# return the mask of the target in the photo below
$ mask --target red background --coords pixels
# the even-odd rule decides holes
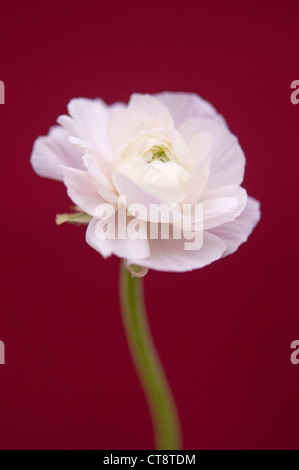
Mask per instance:
[[[73,96],[101,97],[109,103],[119,100],[127,101],[132,92],[193,91],[210,101],[226,117],[231,129],[238,137],[247,157],[247,168],[244,187],[262,203],[262,220],[247,243],[237,253],[200,270],[183,274],[151,272],[145,279],[146,298],[152,332],[176,398],[181,418],[186,449],[298,449],[299,427],[299,367],[290,363],[290,343],[299,337],[298,298],[298,224],[297,213],[299,156],[298,151],[299,107],[290,103],[290,83],[298,78],[299,1],[152,1],[148,2],[107,0],[22,2],[1,0],[0,77],[6,85],[6,104],[0,107],[1,159],[1,301],[0,338],[6,345],[6,364],[0,367],[0,449],[153,449],[152,429],[145,401],[129,355],[122,326],[118,301],[118,259],[111,258],[105,261],[84,242],[85,228],[72,226],[55,227],[55,213],[67,211],[70,204],[63,184],[37,177],[30,168],[29,159],[35,137],[46,134]]]

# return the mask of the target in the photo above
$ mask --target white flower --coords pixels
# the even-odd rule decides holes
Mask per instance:
[[[34,144],[31,160],[34,169],[39,175],[63,181],[67,188],[68,195],[84,214],[91,216],[86,235],[87,242],[105,258],[113,254],[127,260],[127,265],[135,265],[162,271],[186,271],[202,267],[237,250],[240,244],[246,241],[260,217],[259,202],[249,197],[241,185],[244,176],[245,158],[237,139],[229,130],[225,121],[210,104],[195,94],[166,92],[154,95],[133,94],[128,105],[118,103],[108,106],[102,100],[74,99],[68,105],[69,116],[60,116],[58,120],[59,126],[52,127],[47,137],[39,137]],[[153,239],[149,236],[143,239],[103,238],[96,236],[98,208],[105,203],[112,204],[117,211],[119,196],[125,197],[126,208],[137,202],[148,209],[151,205],[164,203],[171,207],[180,207],[184,204],[203,204],[203,243],[200,249],[190,251],[184,249],[185,239]],[[145,218],[148,226],[151,221],[150,211]]]

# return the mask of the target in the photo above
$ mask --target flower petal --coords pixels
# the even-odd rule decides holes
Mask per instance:
[[[211,233],[217,236],[221,239],[226,243],[227,247],[223,255],[224,256],[231,254],[237,250],[240,245],[246,241],[256,225],[259,222],[261,213],[260,212],[260,203],[256,200],[250,197],[248,197],[246,206],[240,216],[233,221],[222,225],[210,230],[210,234]]]
[[[129,110],[127,109],[116,113],[110,118],[107,129],[107,135],[113,152],[119,154],[121,149],[133,139],[138,137],[142,133],[149,129],[154,125],[154,121],[152,117],[142,112],[134,110]]]
[[[224,186],[233,185],[237,186],[241,184],[243,180],[245,167],[245,157],[237,138],[225,127],[210,119],[198,118],[194,118],[185,122],[179,129],[180,132],[188,144],[191,142],[193,154],[195,161],[202,161],[202,154],[200,145],[198,148],[198,153],[196,153],[196,148],[194,140],[194,136],[199,133],[206,133],[210,135],[212,140],[209,154],[205,156],[205,160],[209,165],[209,176],[204,191],[205,192]]]
[[[141,186],[134,182],[125,175],[118,172],[113,173],[113,180],[118,192],[120,196],[126,196],[126,206],[128,207],[133,204],[139,204],[143,206],[146,213],[146,216],[141,215],[138,217],[142,220],[151,220],[151,207],[154,205],[158,206],[161,204],[174,205],[183,201],[185,197],[185,193],[176,188],[168,187],[161,187],[150,184],[144,184]]]
[[[116,191],[113,184],[107,179],[99,166],[95,157],[91,154],[85,154],[82,158],[85,166],[89,173],[98,192],[104,200],[113,204],[117,203],[117,196]]]
[[[163,123],[166,127],[170,128],[174,128],[174,122],[168,107],[164,105],[162,101],[151,95],[147,94],[136,94],[132,94],[130,100],[128,104],[128,110],[137,110],[149,115],[155,120]]]
[[[204,232],[203,237],[203,246],[198,250],[185,250],[185,245],[186,241],[183,237],[181,240],[163,239],[149,240],[150,253],[149,257],[141,260],[136,257],[131,257],[127,256],[128,260],[128,264],[139,264],[147,268],[162,271],[183,272],[203,267],[220,258],[226,248],[226,244],[219,238],[208,232]]]
[[[62,167],[64,179],[64,182],[67,188],[67,192],[72,201],[84,211],[88,214],[95,216],[97,206],[106,202],[101,196],[94,185],[91,175],[88,172],[69,168],[65,167]]]
[[[66,130],[59,126],[55,126],[50,129],[49,135],[37,138],[34,144],[30,162],[38,175],[56,180],[63,181],[62,165],[79,169],[85,168],[82,162],[80,153],[70,145],[68,138],[69,134]]]
[[[99,99],[94,100],[82,98],[77,98],[70,101],[68,108],[69,116],[64,115],[59,117],[57,121],[65,128],[69,131],[72,136],[81,140],[81,146],[85,147],[95,154],[100,153],[105,158],[112,159],[112,153],[108,138],[107,137],[107,129],[108,121],[112,113],[116,112],[125,107],[121,103],[117,104],[110,108],[105,102]]]
[[[236,187],[232,192],[225,197],[214,198],[212,199],[207,199],[200,201],[203,206],[203,226],[204,230],[210,229],[228,222],[230,222],[237,218],[245,208],[247,200],[247,194],[245,189],[241,187]]]
[[[208,157],[209,157],[212,145],[212,136],[206,132],[195,133],[190,139],[189,144],[189,149],[191,154],[194,158],[194,168],[191,173],[189,181],[184,185],[184,189],[186,192],[186,203],[197,203],[200,199],[202,195],[207,181],[209,176],[209,164]]]
[[[159,99],[167,107],[171,114],[176,127],[178,127],[185,121],[192,118],[204,117],[212,119],[223,125],[227,126],[225,119],[221,116],[211,104],[194,93],[172,92],[164,92],[162,93],[154,94],[153,96]]]
[[[117,237],[118,231],[118,217],[116,212],[114,219],[115,227],[115,238],[108,238],[101,239],[97,234],[97,224],[100,222],[98,218],[94,217],[88,226],[86,234],[86,240],[89,245],[97,251],[105,258],[109,257],[113,254],[121,258],[135,258],[142,259],[149,256],[149,245],[147,239],[131,239],[128,237],[121,239]],[[132,218],[128,218],[128,223],[132,222]]]

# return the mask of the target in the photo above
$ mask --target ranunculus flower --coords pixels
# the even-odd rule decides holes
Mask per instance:
[[[65,182],[69,197],[83,213],[78,216],[78,222],[90,220],[86,235],[87,242],[105,258],[113,254],[126,260],[128,266],[135,265],[162,271],[186,271],[202,267],[237,250],[240,244],[246,241],[260,217],[259,202],[247,196],[246,189],[241,187],[244,175],[245,157],[236,137],[230,132],[225,121],[210,104],[195,94],[166,92],[154,95],[133,94],[128,104],[118,103],[109,106],[99,99],[73,99],[68,106],[68,115],[58,117],[59,126],[52,127],[47,137],[39,137],[34,144],[31,160],[34,170],[40,175]],[[127,207],[138,203],[149,209],[152,204],[165,204],[171,208],[179,208],[185,204],[201,204],[203,212],[203,236],[201,249],[185,250],[185,238],[153,239],[149,236],[140,239],[99,237],[97,233],[97,225],[101,218],[98,208],[105,203],[110,204],[118,211],[120,195]],[[150,211],[139,218],[148,226],[151,221]],[[131,223],[136,215],[130,213],[126,223]],[[69,217],[62,215],[61,222]]]

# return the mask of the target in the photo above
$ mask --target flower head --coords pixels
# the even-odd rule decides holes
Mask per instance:
[[[69,115],[59,116],[58,125],[51,128],[48,136],[38,138],[34,145],[31,160],[34,170],[40,175],[65,182],[69,196],[79,209],[81,215],[69,217],[72,222],[89,222],[86,237],[87,242],[105,257],[113,254],[126,260],[127,266],[135,266],[132,273],[146,272],[146,268],[167,271],[186,271],[202,267],[237,250],[240,244],[246,241],[260,217],[259,202],[247,196],[245,189],[241,187],[244,175],[245,157],[236,137],[230,132],[225,121],[210,104],[195,94],[166,92],[154,95],[133,94],[128,104],[118,103],[109,106],[99,99],[73,99],[68,106]],[[185,241],[192,236],[201,243],[191,247]],[[65,214],[58,219],[61,223],[69,218]],[[196,213],[192,209],[198,206],[201,210]],[[185,225],[187,217],[189,225],[187,231]],[[164,218],[166,209],[169,217]]]

